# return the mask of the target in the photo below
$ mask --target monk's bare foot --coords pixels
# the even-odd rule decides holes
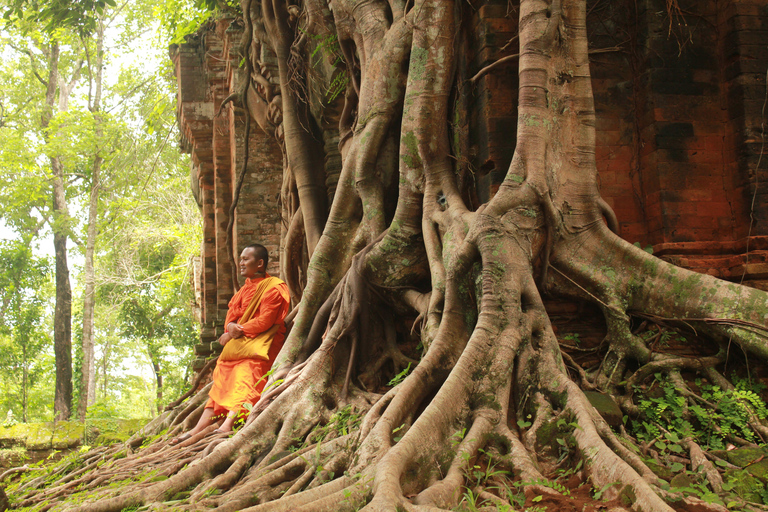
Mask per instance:
[[[173,446],[177,445],[191,438],[193,436],[189,433],[184,433],[171,440],[169,444]]]

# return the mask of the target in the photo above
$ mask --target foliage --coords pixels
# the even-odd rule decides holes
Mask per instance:
[[[174,86],[167,56],[168,38],[179,38],[199,25],[171,26],[173,19],[188,18],[190,10],[207,17],[206,9],[185,0],[129,3],[116,10],[111,0],[39,2],[35,0],[13,0],[0,5],[8,20],[0,36],[5,44],[0,69],[0,195],[3,226],[15,244],[41,248],[25,256],[51,251],[45,247],[53,229],[63,229],[74,242],[68,254],[75,267],[73,338],[76,343],[80,335],[79,307],[83,290],[79,268],[84,253],[85,225],[94,157],[103,157],[96,255],[97,280],[95,325],[98,403],[90,415],[145,417],[157,411],[155,379],[147,380],[153,369],[152,357],[161,364],[168,401],[178,394],[188,378],[191,347],[196,337],[192,283],[192,256],[199,251],[200,231],[198,210],[188,190],[187,163],[172,144],[175,130]],[[38,307],[34,354],[27,364],[31,381],[30,409],[31,419],[48,419],[53,384],[48,377],[53,361],[50,339],[49,302],[52,290],[47,269],[44,284],[34,285],[43,304]],[[67,108],[54,108],[48,128],[42,126],[49,51],[55,41],[60,47],[58,70],[62,84],[69,82],[73,87]],[[96,54],[92,22],[102,15],[108,25],[105,43],[105,77],[101,112],[92,112],[93,83],[89,83]],[[71,216],[54,219],[51,209],[51,170],[48,157],[55,157],[62,163]],[[13,324],[0,332],[0,344],[13,348],[3,352],[1,366],[21,368],[16,361],[20,345],[13,340],[24,332],[23,326]],[[20,380],[12,370],[0,377],[9,381],[0,407],[13,408],[20,417]],[[147,322],[164,311],[154,332],[147,328]],[[155,38],[144,37],[149,30]]]
[[[0,396],[0,411],[14,411],[14,416],[25,421],[32,419],[49,419],[50,406],[43,400],[51,395],[39,389],[49,384],[51,358],[47,351],[50,345],[50,335],[45,325],[46,311],[51,294],[50,270],[48,260],[34,256],[30,247],[21,240],[0,241],[0,369],[0,381],[5,392]]]
[[[680,453],[682,449],[678,444],[681,438],[691,437],[704,446],[714,449],[724,449],[726,438],[732,435],[754,442],[758,441],[749,423],[756,419],[761,420],[768,417],[768,410],[765,403],[759,394],[763,386],[733,376],[734,388],[725,390],[697,379],[695,384],[701,389],[701,398],[699,402],[688,406],[688,401],[673,385],[660,374],[656,374],[655,381],[657,392],[655,396],[648,392],[639,402],[639,408],[643,416],[631,422],[637,438],[651,442],[661,453],[670,452]]]

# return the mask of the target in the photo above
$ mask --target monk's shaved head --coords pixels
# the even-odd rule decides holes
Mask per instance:
[[[268,250],[262,245],[257,243],[252,244],[248,245],[242,250],[251,249],[254,251],[254,256],[256,260],[263,259],[265,268],[268,266],[269,258]]]

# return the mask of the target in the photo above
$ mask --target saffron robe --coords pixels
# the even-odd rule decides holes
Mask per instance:
[[[277,285],[265,291],[257,308],[250,320],[242,324],[245,337],[253,338],[277,325],[278,327],[268,353],[269,360],[246,359],[227,361],[218,361],[213,374],[213,383],[206,408],[213,408],[216,415],[232,411],[240,411],[244,403],[254,404],[258,401],[267,379],[263,377],[270,369],[283,344],[285,331],[284,320],[290,308],[290,299],[287,285],[280,280]],[[247,279],[243,287],[231,298],[225,323],[226,327],[232,322],[238,323],[253,299],[259,284],[264,278]]]

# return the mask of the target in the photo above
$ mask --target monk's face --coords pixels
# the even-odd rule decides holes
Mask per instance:
[[[239,262],[240,274],[246,278],[253,278],[258,273],[264,272],[264,259],[256,259],[255,254],[255,250],[252,248],[247,248],[242,251]]]

